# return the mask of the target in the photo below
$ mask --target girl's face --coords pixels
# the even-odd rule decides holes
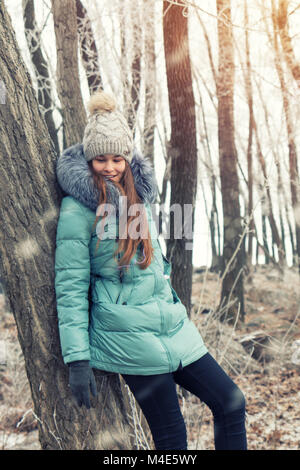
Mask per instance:
[[[95,172],[113,181],[119,182],[121,179],[125,170],[125,160],[122,156],[118,155],[104,154],[106,155],[100,155],[95,157],[92,161],[92,165]]]

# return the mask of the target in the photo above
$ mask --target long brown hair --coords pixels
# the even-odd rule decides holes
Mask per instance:
[[[126,236],[125,238],[119,238],[118,243],[118,247],[114,254],[114,259],[120,252],[125,251],[118,263],[121,266],[129,266],[131,258],[135,255],[138,247],[140,247],[141,257],[137,263],[140,269],[146,269],[151,263],[154,251],[152,246],[147,217],[145,208],[143,206],[142,217],[142,224],[146,224],[143,227],[142,233],[147,233],[147,238],[141,238],[141,236],[133,240],[128,232],[128,225],[135,219],[139,217],[139,215],[127,215]],[[116,186],[122,196],[127,196],[127,209],[129,214],[129,208],[134,204],[142,204],[142,201],[138,195],[135,188],[132,172],[130,166],[125,159],[125,169],[120,182],[111,181]],[[99,190],[100,195],[98,203],[98,206],[107,202],[107,197],[106,182],[104,177],[95,171],[92,165],[92,161],[88,162],[93,178],[94,184]],[[101,216],[97,214],[93,227],[93,231],[96,226],[98,221]],[[96,252],[97,250],[101,239],[99,238],[96,245]],[[137,231],[140,231],[140,222],[137,226]],[[103,222],[107,215],[107,210],[102,220]]]

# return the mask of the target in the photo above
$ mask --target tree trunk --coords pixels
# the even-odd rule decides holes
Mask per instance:
[[[0,236],[1,277],[4,281],[5,293],[10,309],[14,316],[32,395],[42,449],[129,449],[133,447],[128,420],[128,399],[118,375],[97,372],[98,399],[91,398],[94,408],[88,411],[73,404],[67,383],[68,369],[63,363],[59,340],[54,283],[55,238],[61,195],[55,178],[55,152],[45,122],[39,110],[38,103],[33,90],[30,75],[26,69],[17,45],[10,18],[2,1],[0,11],[0,75],[7,91],[6,104],[0,106],[1,157],[0,186],[0,214],[2,225]]]
[[[86,10],[82,4],[81,0],[76,0],[77,25],[82,63],[86,73],[89,89],[91,95],[99,89],[103,89],[103,85],[100,70],[98,53],[95,40],[93,34],[91,23]]]
[[[143,149],[144,156],[150,160],[154,165],[154,137],[156,112],[155,114],[156,106],[156,72],[155,39],[155,4],[150,0],[144,0],[143,5],[145,32],[145,41],[144,39],[145,49],[144,53],[145,59],[145,73],[144,77],[145,83],[145,107],[144,130],[144,134],[143,138],[144,142]]]
[[[131,17],[132,31],[133,39],[132,37],[133,57],[131,67],[131,100],[129,110],[128,121],[129,127],[133,130],[133,134],[135,135],[138,107],[139,109],[140,97],[141,73],[141,56],[142,52],[141,49],[142,39],[141,16],[140,6],[139,2],[131,3]]]
[[[251,267],[252,263],[253,246],[254,226],[253,201],[253,157],[252,153],[253,143],[253,130],[254,124],[253,101],[252,78],[250,56],[250,52],[248,26],[248,14],[247,1],[244,1],[244,11],[245,33],[246,64],[245,82],[246,88],[246,93],[249,111],[249,121],[248,126],[249,130],[248,137],[247,158],[248,176],[248,219],[249,223],[248,242],[248,263]],[[248,276],[248,282],[252,282],[251,276]]]
[[[118,9],[119,15],[120,37],[120,48],[121,52],[120,63],[121,80],[123,92],[123,103],[124,113],[127,119],[128,119],[131,104],[129,95],[130,85],[128,78],[128,48],[129,48],[127,35],[126,33],[127,29],[126,18],[126,11],[125,6],[123,0],[119,0]]]
[[[261,102],[264,112],[266,127],[268,134],[269,139],[271,143],[272,151],[277,171],[278,185],[277,193],[279,198],[281,193],[283,197],[284,208],[287,222],[290,229],[289,213],[288,206],[288,198],[285,193],[285,188],[282,179],[280,162],[280,158],[274,141],[274,137],[271,128],[270,129],[269,116],[267,106],[263,97],[263,95],[260,85],[259,87],[257,83],[257,90],[259,94]],[[282,246],[286,258],[286,251],[284,247],[284,233],[283,231],[281,236],[282,242]],[[293,262],[294,265],[294,259]]]
[[[82,99],[78,68],[78,39],[76,17],[76,4],[75,0],[51,0],[56,41],[57,57],[57,83],[58,93],[61,104],[63,120],[65,125],[66,145],[70,146],[82,141],[83,136],[86,123],[86,114]]]
[[[291,245],[292,255],[292,266],[297,266],[297,253],[296,244],[294,240],[294,236],[291,222],[289,218],[288,210],[287,209],[287,204],[285,207],[286,209],[287,221],[289,232],[289,237]]]
[[[207,208],[206,210],[209,223],[212,254],[211,271],[215,272],[219,272],[221,269],[222,259],[221,261],[220,244],[220,228],[219,221],[216,198],[216,176],[214,170],[210,147],[206,121],[203,105],[201,94],[199,89],[199,96],[203,125],[203,134],[206,138],[202,140],[203,144],[205,159],[205,165],[207,170],[208,178],[212,196],[211,210],[209,215]],[[215,240],[216,234],[216,230],[217,228],[218,249],[217,249]],[[205,203],[206,204],[205,194],[203,189],[203,195]]]
[[[269,264],[270,252],[267,240],[267,233],[266,224],[267,216],[264,214],[262,214],[262,224],[263,240],[263,244],[265,255],[265,264]]]
[[[234,140],[234,107],[233,103],[234,89],[234,70],[233,41],[231,23],[231,13],[230,0],[217,0],[217,11],[220,16],[218,23],[219,67],[219,72],[217,85],[218,107],[218,127],[220,171],[223,211],[223,231],[224,235],[223,256],[223,277],[220,307],[225,308],[224,314],[221,312],[220,319],[234,322],[239,314],[239,320],[244,320],[244,314],[243,274],[244,264],[242,245],[242,230],[239,199],[239,185],[237,169],[237,153]]]
[[[272,238],[277,246],[278,252],[278,258],[279,260],[278,267],[281,272],[285,263],[285,255],[278,229],[274,215],[272,199],[271,195],[270,186],[267,174],[266,165],[265,159],[263,155],[259,139],[256,121],[253,121],[256,139],[257,147],[257,154],[258,158],[261,168],[264,180],[263,186],[261,189],[262,192],[266,191],[267,199],[268,200],[264,199],[265,213],[268,217],[271,229],[272,234]]]
[[[194,231],[194,221],[195,201],[197,186],[197,155],[195,109],[195,103],[193,90],[188,38],[188,19],[183,14],[183,7],[178,5],[172,5],[167,1],[163,1],[163,27],[165,56],[171,124],[171,139],[169,152],[171,156],[171,205],[176,204],[184,211],[184,204],[188,204],[191,209],[190,221],[181,219],[181,227],[175,227],[176,230],[184,227],[185,224],[190,222],[191,231]],[[192,276],[193,272],[191,243],[192,239],[192,233],[187,236],[182,232],[182,239],[174,239],[174,234],[170,233],[171,240],[167,245],[167,255],[172,263],[172,282],[182,301],[185,305],[189,314],[191,309]],[[169,231],[172,232],[172,226]]]
[[[164,205],[166,200],[168,183],[170,182],[171,174],[171,157],[169,152],[170,142],[168,139],[168,134],[164,116],[162,103],[161,96],[161,88],[160,83],[157,84],[158,88],[157,104],[160,114],[155,118],[161,121],[163,129],[163,137],[160,132],[159,127],[157,127],[157,132],[161,145],[161,150],[164,157],[165,163],[165,167],[162,184],[162,189],[159,195],[159,202]]]
[[[289,0],[279,0],[278,10],[275,17],[276,25],[276,31],[278,26],[282,47],[287,65],[295,80],[300,89],[300,63],[298,63],[294,52],[291,37],[289,36],[288,13],[288,8]]]
[[[141,14],[139,1],[127,7],[124,4],[123,0],[119,0],[119,5],[120,36],[121,50],[121,66],[124,106],[124,112],[130,128],[131,128],[135,136],[136,118],[139,106],[140,98],[141,70],[141,45],[142,41]],[[130,25],[128,25],[128,18],[126,13],[129,7],[130,19]],[[127,78],[130,74],[130,80]],[[128,71],[128,63],[130,69]]]
[[[220,226],[216,200],[216,178],[211,153],[204,109],[202,99],[201,92],[198,86],[198,90],[200,102],[200,106],[204,130],[205,142],[207,146],[203,145],[207,159],[207,163],[206,163],[212,196],[212,204],[209,219],[210,234],[212,251],[212,256],[211,271],[220,272],[222,269],[221,242]],[[208,56],[212,75],[214,79],[215,88],[217,88],[217,74],[215,65],[213,59],[213,55],[211,43],[204,23],[198,11],[195,12],[201,26],[207,47]],[[206,88],[217,113],[217,109],[213,100],[214,95],[208,90],[207,85],[199,70],[197,70],[197,74],[193,68],[194,75],[200,75],[202,83]],[[215,241],[215,232],[217,228],[218,249],[216,246]],[[198,85],[198,79],[196,84]]]
[[[33,0],[22,0],[24,23],[25,36],[27,41],[28,47],[37,81],[38,95],[38,100],[41,112],[44,116],[50,136],[55,147],[56,152],[59,153],[60,149],[59,147],[57,131],[53,117],[53,103],[51,93],[51,87],[50,85],[48,65],[43,55],[40,41],[39,44],[36,40],[40,38],[35,17],[34,3]]]
[[[275,57],[275,65],[279,77],[283,98],[283,105],[286,123],[288,143],[289,163],[289,168],[291,195],[291,200],[294,213],[295,222],[296,240],[298,259],[298,269],[300,274],[300,224],[299,220],[300,200],[300,183],[297,162],[297,151],[295,139],[295,134],[293,120],[291,114],[289,92],[285,83],[278,41],[277,24],[279,27],[281,42],[287,63],[297,81],[300,89],[300,64],[295,63],[295,58],[293,52],[291,40],[288,33],[287,12],[287,0],[279,0],[279,9],[278,14],[273,0],[272,0],[272,16],[274,32],[273,35],[273,42]]]

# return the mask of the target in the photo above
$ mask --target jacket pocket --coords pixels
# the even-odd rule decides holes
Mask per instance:
[[[182,319],[172,330],[168,331],[167,335],[170,337],[171,337],[177,333],[182,327],[184,323],[184,319]]]

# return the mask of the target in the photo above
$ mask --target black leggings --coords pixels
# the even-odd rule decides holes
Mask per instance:
[[[187,449],[187,437],[186,428],[180,408],[176,391],[176,383],[195,395],[208,405],[214,417],[214,441],[216,450],[247,450],[247,445],[245,425],[245,397],[241,391],[208,352],[198,360],[172,373],[153,375],[133,375],[121,374],[138,402],[149,425],[156,449],[174,450],[179,449]]]

